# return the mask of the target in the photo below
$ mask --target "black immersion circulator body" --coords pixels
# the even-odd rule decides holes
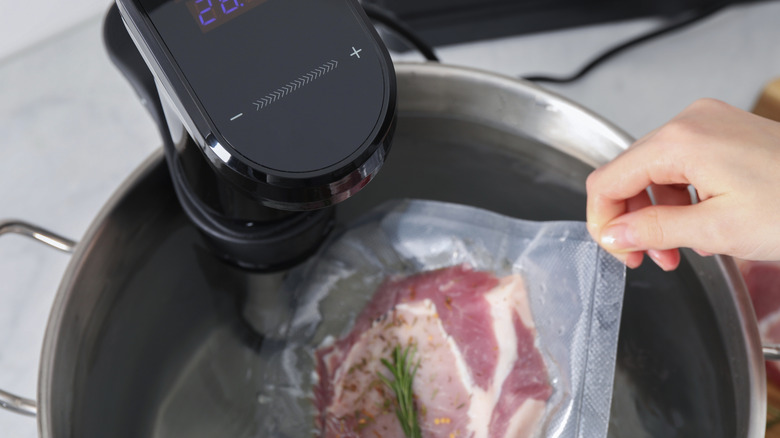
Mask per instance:
[[[105,39],[112,58],[134,86],[160,127],[173,182],[182,207],[211,243],[218,256],[243,267],[260,270],[280,269],[299,262],[313,252],[331,229],[333,206],[363,188],[380,169],[389,150],[395,119],[395,75],[387,51],[356,0],[117,0],[118,9],[110,12],[105,25]]]

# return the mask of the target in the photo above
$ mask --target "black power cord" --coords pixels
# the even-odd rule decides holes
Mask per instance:
[[[722,1],[708,7],[682,14],[677,18],[673,19],[669,23],[649,32],[619,44],[605,51],[589,62],[579,70],[570,76],[556,77],[543,75],[535,76],[524,76],[523,79],[535,82],[540,82],[564,84],[573,82],[583,77],[595,68],[611,58],[628,49],[645,42],[658,37],[681,29],[710,16],[731,3],[728,1]]]
[[[432,47],[422,39],[412,30],[400,20],[393,13],[373,4],[361,2],[361,5],[370,19],[378,23],[383,25],[398,35],[421,53],[427,60],[438,62],[439,60]]]

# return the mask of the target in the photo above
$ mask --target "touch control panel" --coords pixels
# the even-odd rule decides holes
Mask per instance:
[[[395,77],[389,55],[356,0],[117,0],[126,26],[156,78],[161,92],[171,103],[182,123],[218,172],[269,205],[290,209],[308,209],[337,202],[360,188],[378,171],[388,150],[395,114]]]

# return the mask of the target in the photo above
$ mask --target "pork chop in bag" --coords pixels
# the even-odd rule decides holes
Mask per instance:
[[[591,240],[583,222],[529,222],[470,207],[429,201],[398,201],[384,205],[333,237],[313,259],[289,275],[287,286],[295,298],[295,311],[279,336],[285,340],[269,347],[266,386],[259,399],[267,401],[258,412],[269,436],[369,437],[394,438],[447,438],[606,437],[626,269]]]

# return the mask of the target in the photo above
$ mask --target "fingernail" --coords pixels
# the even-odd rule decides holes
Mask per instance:
[[[647,255],[662,269],[666,271],[669,269],[664,265],[662,255],[658,250],[656,250],[651,249],[646,251]]]
[[[610,225],[602,231],[600,239],[601,245],[612,251],[623,251],[637,248],[636,247],[636,243],[627,225],[623,224]]]
[[[642,265],[643,258],[644,254],[641,252],[632,252],[627,255],[625,263],[627,267],[631,269],[635,269]]]

